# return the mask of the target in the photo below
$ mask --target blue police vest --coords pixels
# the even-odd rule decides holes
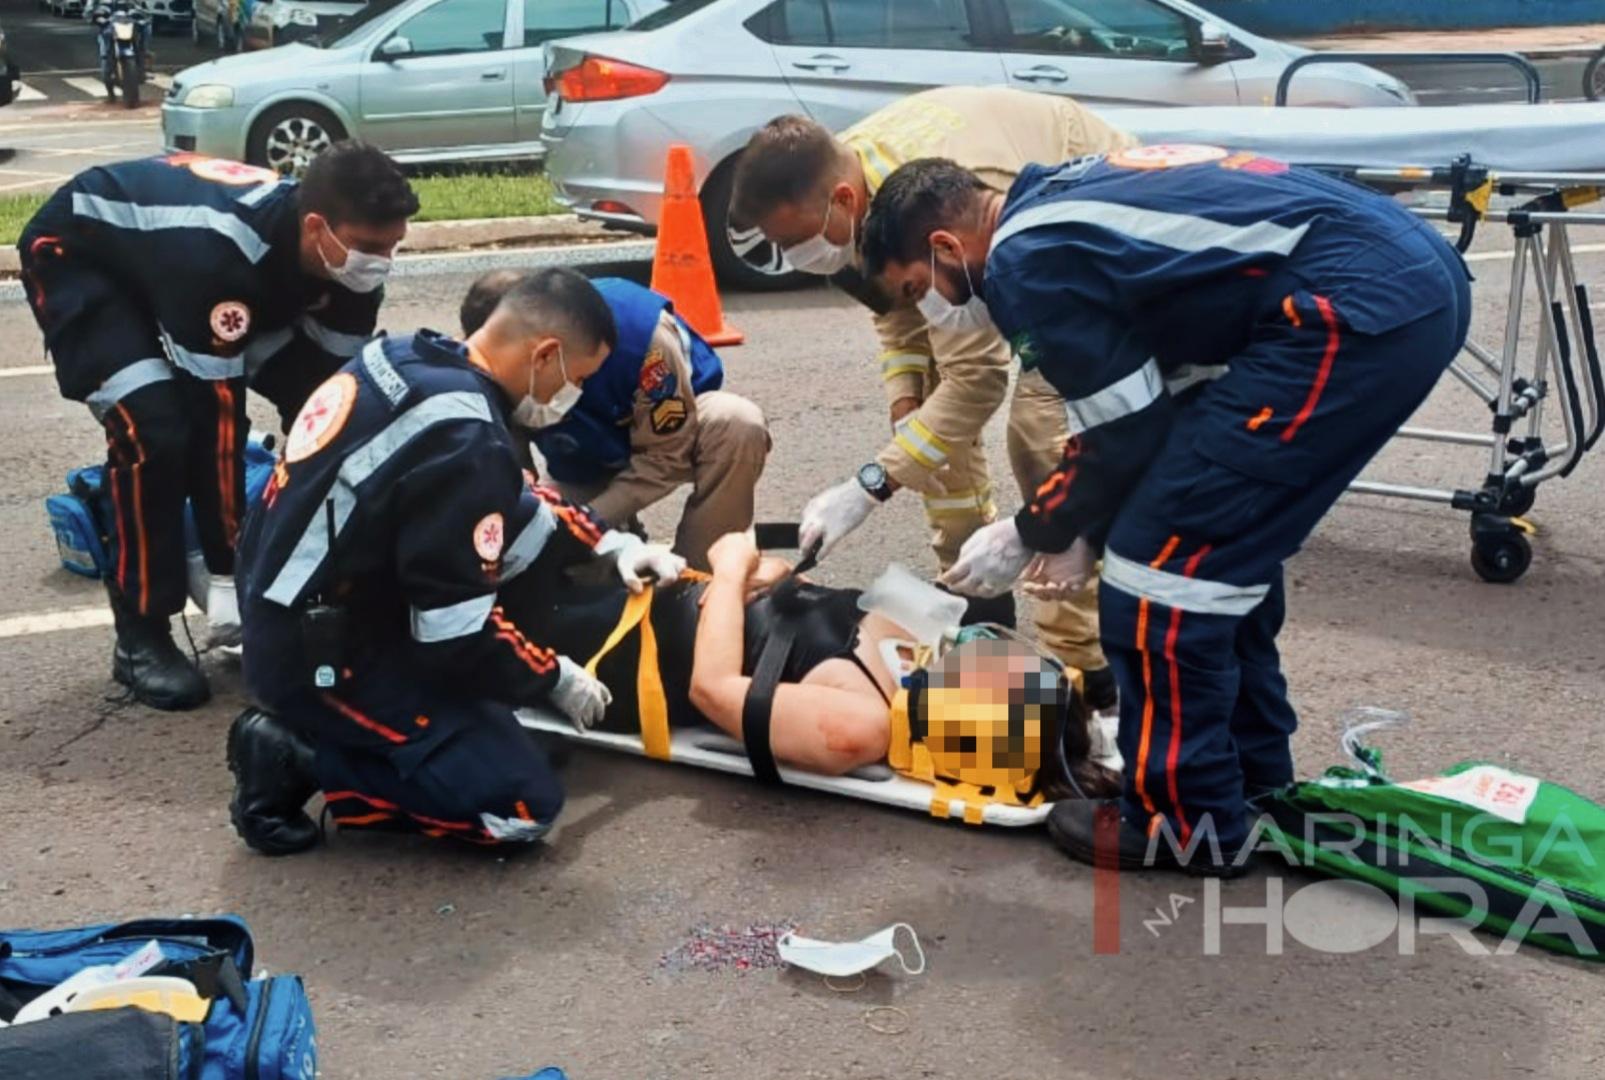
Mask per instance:
[[[618,343],[595,374],[585,380],[581,399],[561,422],[535,432],[535,441],[547,463],[548,474],[558,482],[581,485],[603,483],[628,465],[630,457],[630,429],[636,394],[640,386],[646,359],[663,311],[671,305],[667,298],[633,282],[616,278],[600,278],[592,281],[612,310],[618,334]],[[689,346],[693,393],[699,394],[722,387],[723,371],[719,357],[683,320],[679,321]],[[670,374],[647,392],[664,400],[677,394],[676,375]]]

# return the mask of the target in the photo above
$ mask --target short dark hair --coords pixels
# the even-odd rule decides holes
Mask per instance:
[[[576,344],[601,345],[611,351],[617,344],[616,325],[610,308],[603,296],[586,277],[573,270],[562,267],[551,267],[523,274],[505,290],[496,306],[508,308],[530,334],[567,330],[576,340]]]
[[[735,166],[730,211],[732,221],[745,226],[754,225],[776,207],[801,203],[824,188],[837,153],[836,141],[830,131],[816,121],[800,115],[789,114],[774,118],[752,135]]]
[[[977,207],[976,196],[987,188],[975,174],[948,159],[926,158],[908,162],[893,172],[875,195],[863,227],[862,254],[867,277],[879,277],[889,262],[905,263],[925,258],[930,250],[928,238],[932,231],[957,224]]]
[[[506,293],[523,278],[524,272],[508,268],[489,271],[479,277],[471,286],[460,306],[459,317],[463,338],[471,336],[483,326]]]
[[[419,201],[408,181],[394,161],[376,146],[357,140],[346,140],[334,144],[318,154],[307,168],[300,183],[298,208],[302,216],[315,211],[334,225],[349,223],[374,227],[392,225],[411,218],[419,210]]]

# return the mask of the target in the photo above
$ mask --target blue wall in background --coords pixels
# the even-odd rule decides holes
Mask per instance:
[[[1380,29],[1461,29],[1509,26],[1557,25],[1605,22],[1605,0],[1193,0],[1201,6],[1242,27],[1269,36],[1313,36],[1349,30]]]

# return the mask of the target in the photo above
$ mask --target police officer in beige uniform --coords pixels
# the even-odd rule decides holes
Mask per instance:
[[[592,281],[611,310],[620,339],[599,370],[570,401],[548,407],[532,437],[545,459],[545,471],[567,500],[583,503],[617,528],[638,530],[638,513],[688,483],[692,489],[681,516],[673,547],[695,569],[708,570],[708,549],[725,533],[746,531],[753,523],[756,489],[771,442],[764,415],[756,403],[722,388],[723,368],[718,356],[679,316],[664,296],[622,278],[599,278]],[[465,338],[481,326],[504,294],[525,276],[515,270],[492,271],[478,279],[461,305],[460,316]]]
[[[980,433],[1007,394],[1010,345],[990,326],[967,324],[962,309],[935,322],[918,306],[880,295],[857,275],[857,240],[872,197],[895,168],[913,159],[944,156],[974,171],[986,184],[1006,193],[1022,166],[1120,150],[1137,143],[1069,98],[994,87],[944,87],[909,96],[870,115],[837,137],[812,120],[795,115],[776,118],[753,136],[737,166],[731,216],[759,228],[798,270],[830,275],[873,308],[894,437],[857,476],[816,496],[804,511],[803,538],[826,552],[900,487],[920,492],[933,530],[932,546],[943,569],[951,565],[968,536],[997,517]],[[1020,372],[1009,414],[1007,442],[1011,468],[1027,500],[1061,461],[1068,433],[1062,400],[1035,369]],[[1095,585],[1069,600],[1037,605],[1037,625],[1041,642],[1088,676],[1088,696],[1097,707],[1112,705],[1113,687],[1098,641]]]

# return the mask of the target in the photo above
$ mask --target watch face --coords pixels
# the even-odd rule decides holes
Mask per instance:
[[[858,476],[861,485],[873,491],[883,488],[887,479],[884,468],[874,462],[861,467]]]

